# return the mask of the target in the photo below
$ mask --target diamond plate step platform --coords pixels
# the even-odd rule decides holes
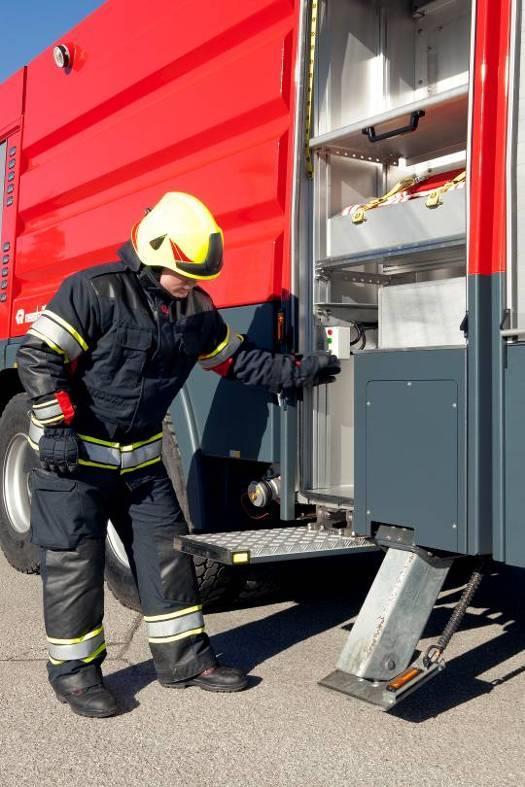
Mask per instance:
[[[198,534],[177,537],[174,542],[176,550],[230,565],[265,563],[282,561],[343,555],[377,550],[376,545],[366,539],[309,529],[306,525],[266,529]]]

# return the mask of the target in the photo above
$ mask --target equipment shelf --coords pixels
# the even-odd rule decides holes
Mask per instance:
[[[358,303],[339,301],[341,302],[318,302],[313,305],[318,311],[325,312],[331,312],[335,310],[345,311],[347,317],[358,322],[367,323],[377,323],[377,316],[378,308],[377,304],[369,303]]]
[[[310,149],[385,164],[393,164],[401,158],[406,159],[408,166],[432,158],[464,150],[467,133],[468,84],[467,84],[418,100],[314,137],[310,141]],[[407,127],[418,113],[417,125],[414,130],[403,133],[393,133]],[[371,141],[375,133],[378,141]]]
[[[393,247],[376,248],[370,251],[353,254],[341,255],[319,259],[316,263],[316,273],[345,270],[368,264],[377,264],[402,266],[428,262],[437,265],[449,265],[451,261],[451,251],[463,249],[465,245],[465,234],[438,239],[440,240],[413,243],[409,243]],[[362,274],[365,279],[367,274]]]

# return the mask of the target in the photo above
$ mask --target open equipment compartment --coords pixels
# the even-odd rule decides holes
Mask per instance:
[[[313,332],[315,349],[333,349],[342,360],[342,372],[336,384],[315,389],[304,407],[302,491],[307,499],[352,509],[354,493],[354,351],[457,347],[465,346],[465,336],[460,327],[466,312],[466,181],[469,104],[469,74],[471,39],[471,3],[467,0],[323,0],[319,8],[319,27],[315,61],[315,113],[310,145],[314,161],[313,209]]]

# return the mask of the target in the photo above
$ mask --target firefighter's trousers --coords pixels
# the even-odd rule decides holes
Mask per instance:
[[[48,667],[51,683],[62,675],[77,673],[92,664],[99,664],[104,659],[106,650],[103,625],[104,600],[103,595],[105,540],[108,519],[113,524],[124,544],[137,584],[151,649],[159,680],[170,682],[190,678],[215,664],[215,655],[205,633],[193,563],[190,557],[176,552],[173,547],[174,536],[186,532],[186,525],[172,485],[163,466],[159,465],[141,477],[140,472],[121,475],[118,471],[80,468],[71,476],[62,476],[38,469],[33,471],[31,482],[32,492],[31,511],[32,541],[42,548],[41,572],[43,581],[45,622],[50,660]]]

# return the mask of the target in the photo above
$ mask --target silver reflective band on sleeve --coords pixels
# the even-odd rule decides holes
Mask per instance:
[[[83,637],[69,640],[61,639],[48,638],[48,652],[51,659],[58,661],[83,660],[92,660],[105,649],[105,644],[104,629],[101,627],[87,634]]]
[[[43,425],[38,422],[32,414],[30,418],[29,435],[29,441],[33,448],[38,449],[39,441],[44,434],[44,429]]]
[[[54,349],[65,354],[67,360],[71,361],[78,357],[83,351],[88,349],[88,345],[74,327],[70,325],[60,316],[49,310],[45,310],[36,321],[28,332],[29,333],[43,339]]]
[[[235,353],[241,345],[243,341],[243,337],[238,334],[233,334],[228,326],[226,337],[210,355],[204,355],[199,357],[198,361],[201,367],[206,370],[210,370],[223,363]]]
[[[45,424],[51,424],[61,422],[64,418],[64,414],[56,398],[49,400],[49,401],[33,405],[33,413],[40,423]]]
[[[198,606],[190,609],[200,610],[189,614],[175,613],[173,617],[159,616],[160,619],[151,619],[145,618],[149,640],[155,642],[159,642],[165,639],[204,627],[204,619],[200,611],[201,607]]]

